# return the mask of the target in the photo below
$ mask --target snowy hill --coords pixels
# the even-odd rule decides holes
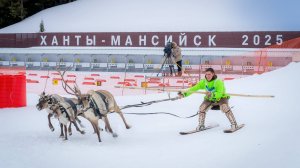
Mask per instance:
[[[25,168],[82,167],[86,166],[93,167],[101,167],[160,168],[170,167],[175,168],[180,168],[184,167],[195,168],[203,167],[208,168],[264,168],[268,167],[277,168],[287,167],[292,168],[298,168],[300,164],[299,158],[300,152],[300,133],[299,120],[300,116],[298,102],[298,88],[300,84],[300,63],[293,63],[284,68],[261,75],[253,76],[228,82],[226,84],[228,92],[233,93],[262,94],[271,94],[276,96],[272,99],[232,97],[229,105],[234,106],[233,111],[238,122],[247,124],[244,128],[233,134],[224,134],[222,129],[229,128],[229,122],[221,111],[208,111],[206,123],[219,123],[220,127],[192,135],[181,136],[177,132],[195,128],[197,124],[197,117],[190,119],[181,119],[166,115],[150,115],[144,116],[124,115],[133,128],[127,131],[118,115],[113,114],[109,116],[113,129],[120,135],[115,139],[106,132],[101,132],[102,142],[98,143],[90,125],[83,119],[86,129],[86,135],[81,135],[76,131],[66,142],[59,139],[59,128],[56,120],[52,120],[56,129],[55,132],[51,132],[48,127],[45,111],[40,112],[36,110],[37,95],[28,95],[29,102],[27,107],[15,109],[0,109],[0,167],[11,168],[21,167]],[[189,116],[196,113],[204,96],[195,94],[187,98],[175,101],[156,104],[147,107],[127,109],[123,112],[170,112],[182,116]],[[117,97],[117,101],[120,106],[137,103],[141,101],[157,100],[167,98],[167,94],[155,94],[153,95]]]
[[[45,24],[46,32],[170,32],[175,31],[179,32],[190,31],[300,31],[300,25],[298,19],[300,16],[299,8],[300,2],[293,0],[273,0],[272,2],[265,0],[190,0],[183,1],[177,0],[109,0],[78,0],[74,2],[45,10],[33,16],[28,18],[21,22],[7,27],[0,30],[0,33],[37,33],[42,19]]]

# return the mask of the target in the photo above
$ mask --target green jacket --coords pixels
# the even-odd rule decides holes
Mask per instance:
[[[202,79],[194,86],[190,88],[185,92],[183,93],[184,97],[186,97],[199,90],[205,90],[211,92],[211,96],[209,97],[205,96],[205,99],[210,101],[217,102],[222,98],[227,98],[231,97],[227,94],[226,95],[226,90],[224,84],[225,83],[221,80],[217,79],[212,80],[208,82],[206,79]]]

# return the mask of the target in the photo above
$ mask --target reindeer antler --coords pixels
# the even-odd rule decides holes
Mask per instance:
[[[77,80],[76,82],[77,78],[75,78],[75,88],[74,86],[75,91],[79,93],[80,96],[81,94],[81,92],[77,84]]]
[[[56,69],[59,74],[60,74],[62,81],[62,86],[67,93],[75,96],[80,96],[81,94],[80,90],[79,90],[75,79],[75,85],[74,89],[70,86],[68,85],[66,80],[64,78],[65,73],[73,67],[69,66],[65,71],[64,69],[63,74],[61,71],[59,67],[57,65]]]

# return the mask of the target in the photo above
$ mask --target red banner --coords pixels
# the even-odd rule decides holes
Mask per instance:
[[[51,46],[94,47],[163,47],[169,41],[176,42],[180,47],[197,48],[261,48],[274,47],[283,48],[281,47],[290,48],[299,48],[299,42],[300,32],[296,31],[259,31],[255,32],[111,32],[79,33],[40,33],[18,34],[0,34],[0,47],[26,47]],[[293,41],[294,45],[283,46],[283,42],[294,40]]]

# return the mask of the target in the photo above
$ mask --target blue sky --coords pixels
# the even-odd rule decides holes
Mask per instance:
[[[300,30],[300,24],[299,20],[300,16],[300,0],[239,0],[234,8],[238,9],[241,18],[249,19],[253,24],[259,24],[261,28],[267,28],[269,29],[273,27],[276,29],[293,30]]]

